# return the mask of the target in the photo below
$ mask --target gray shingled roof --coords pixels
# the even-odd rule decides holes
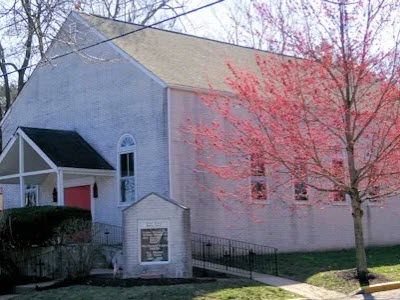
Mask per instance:
[[[99,154],[76,132],[64,130],[58,130],[35,128],[25,127],[21,127],[22,131],[39,147],[56,166],[63,167],[109,170],[114,170],[114,168]]]
[[[141,31],[113,40],[116,45],[154,74],[168,85],[183,86],[208,89],[210,82],[215,90],[230,91],[224,83],[225,78],[230,74],[226,66],[227,59],[236,66],[256,70],[255,54],[273,55],[267,52],[257,50],[184,34],[152,28],[147,28]],[[128,23],[80,13],[79,15],[106,37],[111,38],[136,29],[141,26]]]

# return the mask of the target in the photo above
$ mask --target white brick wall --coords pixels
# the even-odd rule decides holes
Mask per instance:
[[[136,140],[138,199],[152,191],[167,196],[169,192],[167,157],[167,118],[165,89],[154,79],[106,44],[86,50],[84,55],[71,55],[52,61],[53,65],[48,64],[37,68],[26,84],[5,120],[2,127],[4,146],[19,126],[23,126],[56,129],[75,130],[113,166],[117,167],[117,144],[120,137],[126,133],[132,134]],[[121,209],[118,205],[118,187],[116,179],[104,178],[97,178],[100,199],[96,199],[95,214],[97,221],[118,225],[122,223]],[[5,188],[5,199],[6,207],[19,206],[18,186]],[[77,29],[82,38],[77,40],[89,44],[99,39],[90,29],[78,24]],[[41,187],[41,201],[50,202],[53,183],[49,183]],[[56,42],[47,57],[69,51],[62,43]],[[71,21],[75,21],[73,15]]]
[[[205,173],[192,172],[196,167],[196,154],[192,147],[184,142],[188,137],[180,129],[188,114],[194,119],[206,120],[208,116],[208,111],[201,103],[196,94],[185,91],[171,90],[170,112],[171,118],[171,175],[172,191],[171,198],[176,199],[191,209],[192,223],[193,232],[240,240],[260,244],[276,247],[281,251],[305,251],[327,249],[349,248],[354,246],[353,227],[350,205],[339,206],[331,205],[320,207],[302,206],[296,213],[292,213],[281,201],[271,201],[270,205],[247,208],[235,206],[233,202],[227,204],[237,210],[233,212],[224,207],[208,193],[199,188],[198,183],[211,186],[219,180]],[[392,199],[387,202],[387,207],[370,206],[365,208],[364,228],[366,244],[373,245],[400,244],[400,199]],[[255,216],[259,219],[260,223],[254,222]]]

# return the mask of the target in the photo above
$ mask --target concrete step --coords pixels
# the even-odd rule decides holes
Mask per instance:
[[[37,287],[41,288],[42,287],[47,287],[52,285],[60,281],[61,280],[53,280],[51,281],[44,282],[38,283],[34,283],[23,285],[19,285],[15,287],[15,293],[18,294],[25,294],[30,293],[35,291]]]
[[[90,275],[93,276],[104,278],[112,278],[114,277],[113,273],[113,269],[101,268],[95,268],[97,269],[93,269],[90,271]]]

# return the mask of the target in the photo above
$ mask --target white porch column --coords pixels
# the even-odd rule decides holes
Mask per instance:
[[[57,205],[60,206],[64,206],[64,188],[63,175],[63,171],[59,171],[61,170],[57,171],[57,199],[58,197]]]
[[[24,141],[21,135],[19,135],[19,171],[20,191],[20,201],[21,207],[24,207],[25,205],[25,183],[23,175],[24,171]]]

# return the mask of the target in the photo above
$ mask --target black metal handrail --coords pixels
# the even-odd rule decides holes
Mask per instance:
[[[192,233],[192,250],[193,266],[202,268],[204,270],[212,268],[212,269],[233,271],[237,273],[244,273],[252,277],[252,273],[255,271],[271,274],[278,275],[278,266],[277,253],[278,249],[273,247],[218,237],[195,233]]]
[[[98,222],[94,222],[92,225],[92,242],[97,244],[106,245],[116,246],[120,246],[122,245],[123,237],[123,232],[122,227],[103,223]]]

